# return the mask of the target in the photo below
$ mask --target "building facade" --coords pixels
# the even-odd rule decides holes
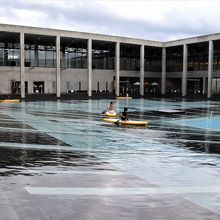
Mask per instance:
[[[24,100],[27,95],[34,94],[54,94],[59,99],[63,94],[76,93],[85,93],[90,97],[95,93],[113,93],[117,96],[128,93],[137,93],[143,96],[150,93],[171,94],[183,96],[194,94],[201,94],[206,95],[209,99],[212,95],[220,93],[220,34],[215,34],[166,42],[161,42],[115,36],[104,35],[61,30],[30,27],[0,24],[0,94],[5,95],[17,94]]]

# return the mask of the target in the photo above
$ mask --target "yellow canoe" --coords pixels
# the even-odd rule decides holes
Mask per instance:
[[[113,113],[105,112],[103,115],[107,117],[116,117],[117,115],[117,113]]]
[[[5,100],[0,100],[1,103],[9,103],[20,102],[20,99],[3,99]]]
[[[128,96],[122,97],[119,96],[115,98],[118,99],[132,99],[132,97],[126,97]]]
[[[149,123],[146,121],[135,121],[131,120],[125,121],[118,119],[104,118],[103,121],[109,123],[116,123],[122,125],[128,125],[141,126],[145,126]]]

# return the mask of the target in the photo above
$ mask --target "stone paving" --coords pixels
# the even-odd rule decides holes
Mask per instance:
[[[0,191],[1,195],[0,206],[1,220],[15,220],[20,219],[24,220],[37,219],[43,220],[50,219],[95,219],[99,220],[108,219],[178,219],[195,219],[208,220],[220,219],[220,215],[193,203],[183,198],[188,193],[172,193],[174,192],[163,193],[163,190],[152,184],[136,177],[116,170],[112,171],[91,171],[84,169],[77,169],[72,172],[49,173],[49,171],[35,173],[30,171],[30,175],[22,175],[5,177],[1,177],[0,186]],[[42,191],[40,187],[44,187],[47,191]],[[31,191],[35,188],[35,192]],[[94,190],[91,192],[91,187]],[[148,192],[143,191],[148,189]],[[151,192],[154,188],[154,193]]]

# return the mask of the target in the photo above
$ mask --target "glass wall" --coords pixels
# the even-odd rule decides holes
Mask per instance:
[[[0,66],[20,66],[20,51],[19,34],[3,32],[0,32]]]
[[[214,41],[214,43],[213,48],[214,46],[213,55],[213,70],[220,70],[220,41]]]
[[[172,47],[166,48],[166,71],[169,72],[182,72],[183,70],[183,46],[174,46],[176,47]]]
[[[212,81],[212,93],[215,94],[220,94],[220,78],[213,78]]]
[[[96,41],[92,41],[92,68],[95,69],[114,69],[115,67],[115,61],[114,63],[115,57],[115,43],[110,42]]]
[[[154,47],[145,46],[145,71],[154,72],[161,72],[162,68],[162,48],[158,48]]]
[[[208,42],[202,42],[204,43],[200,43],[188,45],[188,71],[207,71],[208,69]]]
[[[136,71],[140,71],[140,46],[138,45],[125,44],[121,43],[120,46],[120,70]]]
[[[87,40],[83,39],[64,38],[61,38],[61,68],[77,68],[86,69],[87,67]]]
[[[28,67],[41,67],[54,68],[56,64],[56,51],[55,46],[51,46],[35,45],[25,45],[25,66]]]
[[[55,37],[44,36],[34,35],[25,35],[25,66],[28,67],[38,67],[55,68],[56,66],[56,52],[55,41]]]

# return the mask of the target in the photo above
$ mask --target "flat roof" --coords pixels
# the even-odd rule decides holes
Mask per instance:
[[[153,46],[158,47],[162,47],[163,43],[158,41],[154,41],[141,39],[131,38],[119,36],[106,35],[102,34],[90,33],[74,31],[66,30],[53,29],[49,28],[34,27],[22,26],[7,24],[0,24],[0,29],[1,31],[10,32],[14,32],[18,33],[22,32],[26,34],[36,34],[40,35],[57,36],[73,38],[86,39],[90,39],[104,41],[116,42],[132,44],[143,45]]]
[[[22,32],[26,34],[44,35],[51,36],[59,36],[69,38],[90,39],[101,41],[117,42],[131,44],[150,46],[157,47],[167,47],[178,46],[186,44],[190,44],[204,42],[212,40],[220,40],[220,33],[215,33],[206,35],[198,36],[182,39],[175,40],[164,42],[155,41],[143,39],[133,38],[118,36],[108,35],[93,33],[74,31],[48,28],[36,27],[24,26],[8,24],[0,24],[0,30],[6,32],[11,32],[18,33]]]

